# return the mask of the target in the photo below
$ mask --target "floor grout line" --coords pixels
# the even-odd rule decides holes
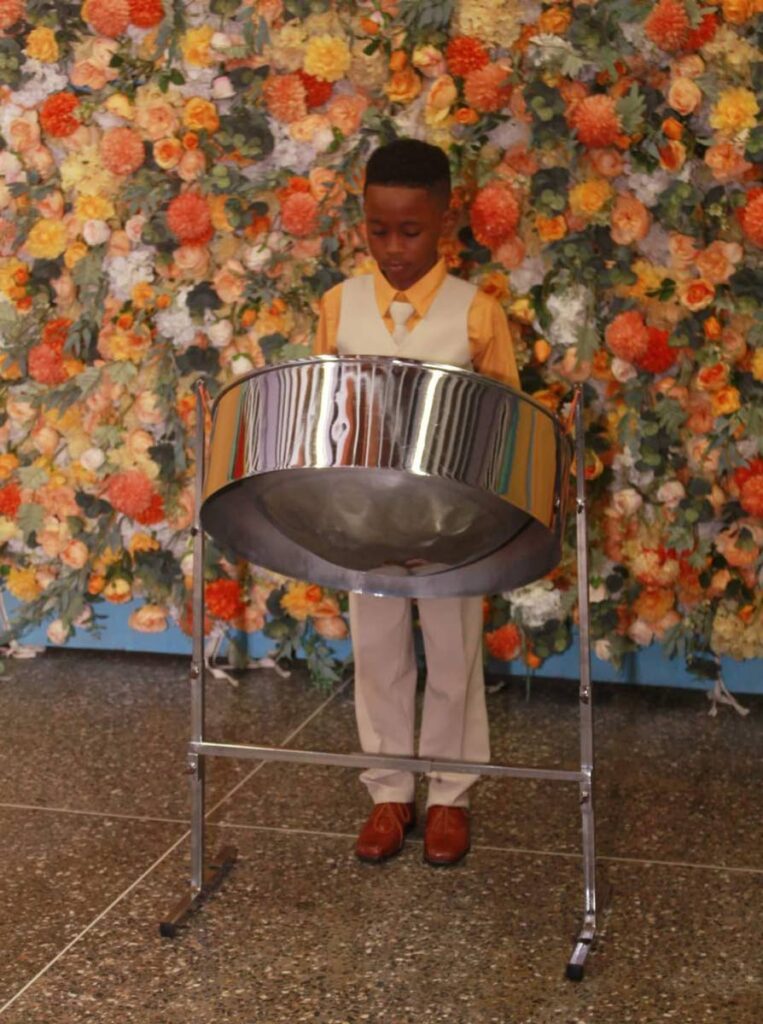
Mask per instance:
[[[33,804],[0,802],[0,810],[26,810],[67,815],[142,822],[188,825],[188,818],[175,818],[147,815],[130,814],[117,812],[109,812]]]
[[[137,878],[71,940],[43,967],[0,1007],[0,1016],[8,1009],[43,976],[76,944],[106,916],[180,846],[190,835],[190,829],[187,830]],[[334,691],[300,724],[287,735],[280,745],[286,745],[308,725],[337,697],[348,687],[348,681]],[[263,761],[258,764],[205,814],[205,820],[234,794],[267,763]]]

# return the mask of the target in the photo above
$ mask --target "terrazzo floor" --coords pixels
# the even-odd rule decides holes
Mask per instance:
[[[713,719],[702,692],[600,685],[595,688],[597,871],[602,907],[598,942],[579,984],[567,982],[563,971],[583,909],[577,788],[567,783],[484,779],[474,793],[472,851],[462,866],[433,870],[421,861],[421,830],[414,831],[400,857],[379,867],[360,863],[353,856],[353,839],[368,810],[354,770],[210,758],[208,776],[209,850],[234,842],[240,857],[222,887],[172,940],[159,937],[158,922],[184,892],[189,869],[188,790],[184,767],[189,717],[186,659],[90,652],[50,652],[32,661],[11,661],[0,684],[0,844],[3,956],[0,960],[0,1013],[4,1024],[299,1024],[659,1024],[762,1024],[763,1008],[763,697],[745,697],[746,719],[727,708]],[[267,671],[245,673],[237,685],[208,681],[208,739],[347,751],[356,749],[351,689],[318,692],[298,667],[286,679]],[[578,742],[576,689],[570,682],[535,681],[527,700],[524,682],[510,681],[488,694],[495,761],[576,769]]]

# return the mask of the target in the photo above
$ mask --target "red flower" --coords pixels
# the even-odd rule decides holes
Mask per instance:
[[[228,578],[221,578],[205,585],[205,600],[206,610],[213,616],[228,622],[239,618],[243,614],[244,608],[240,587],[238,581]]]
[[[446,58],[448,69],[452,74],[464,77],[470,72],[481,68],[488,64],[489,60],[488,52],[479,40],[465,35],[451,40],[446,48]]]
[[[716,14],[711,12],[704,15],[696,28],[690,29],[684,43],[684,49],[691,51],[697,50],[712,40],[715,35],[718,28],[718,20]]]
[[[740,502],[744,510],[751,516],[763,518],[763,458],[757,457],[745,467],[735,470],[734,479],[739,489]]]
[[[141,516],[150,516],[154,508],[157,495],[149,478],[140,470],[126,470],[112,475],[107,479],[104,489],[104,494],[106,498],[116,510],[130,517],[142,522]]]
[[[690,30],[690,22],[687,12],[682,3],[677,0],[660,0],[647,18],[644,24],[644,30],[650,41],[663,50],[669,52],[680,50],[685,46]]]
[[[649,336],[648,329],[640,312],[636,310],[630,310],[618,314],[608,325],[605,330],[605,341],[612,354],[628,362],[635,363],[645,355],[649,346]]]
[[[165,12],[163,0],[129,0],[129,18],[131,23],[136,26],[142,28],[152,28],[159,24],[164,18]]]
[[[72,321],[64,317],[59,317],[47,322],[43,329],[41,342],[61,353],[65,344]]]
[[[470,216],[473,234],[479,243],[492,249],[497,248],[504,242],[514,236],[519,222],[520,212],[519,203],[512,189],[507,185],[494,183],[488,185],[478,193],[472,205]]]
[[[744,233],[750,241],[757,246],[763,247],[763,188],[753,188],[747,193],[746,204],[738,210],[737,215]]]
[[[79,106],[79,99],[72,93],[63,92],[50,95],[42,104],[39,111],[39,118],[41,126],[48,135],[58,138],[64,138],[76,132],[82,122],[74,115]]]
[[[19,486],[16,482],[11,482],[0,488],[0,515],[6,516],[13,519],[16,515],[21,502],[21,492]]]
[[[490,655],[498,660],[509,661],[517,657],[521,648],[521,634],[517,626],[512,623],[508,623],[496,630],[485,634],[485,643]]]
[[[133,518],[139,523],[143,525],[153,525],[162,521],[165,517],[165,510],[162,496],[156,492],[154,492],[146,508],[141,512],[136,513]]]
[[[671,367],[676,361],[678,350],[669,345],[670,332],[652,327],[648,327],[648,345],[643,354],[635,359],[635,365],[641,369],[654,374],[662,373]]]
[[[282,225],[285,231],[297,237],[305,237],[313,233],[317,227],[318,203],[312,195],[300,192],[294,192],[282,204],[281,211]]]
[[[116,127],[105,132],[100,142],[100,152],[103,163],[107,170],[116,175],[127,176],[137,171],[143,163],[145,158],[144,144],[138,132],[128,127]]]
[[[300,69],[297,74],[303,84],[305,92],[307,107],[311,109],[321,106],[327,102],[333,93],[333,85],[329,82],[307,73]]]
[[[28,355],[28,371],[30,376],[39,383],[49,386],[53,386],[63,383],[67,378],[67,374],[64,368],[61,351],[45,343],[41,343],[30,348]]]
[[[203,197],[193,192],[186,192],[177,196],[170,202],[167,212],[167,223],[170,229],[183,245],[203,245],[212,239],[214,232],[209,206]]]

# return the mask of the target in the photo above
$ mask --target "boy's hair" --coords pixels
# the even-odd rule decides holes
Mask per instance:
[[[372,185],[397,186],[426,189],[448,201],[451,189],[449,161],[444,152],[438,147],[416,139],[402,137],[376,149],[369,159],[366,169],[365,187]]]

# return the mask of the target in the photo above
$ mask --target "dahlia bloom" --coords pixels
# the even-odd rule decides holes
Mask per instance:
[[[320,35],[311,37],[306,46],[303,68],[308,74],[332,83],[343,78],[349,70],[351,61],[351,54],[348,44],[344,39],[328,35]]]
[[[305,86],[297,74],[270,76],[266,81],[263,90],[266,106],[270,114],[277,120],[287,124],[305,117],[307,113],[307,103]]]
[[[743,508],[749,515],[763,519],[763,458],[758,457],[752,460],[747,466],[737,469],[734,473],[734,479],[739,491],[739,500]]]
[[[127,0],[85,0],[82,10],[82,16],[93,28],[97,34],[109,38],[115,38],[127,30],[130,20],[130,6]]]
[[[605,147],[614,143],[621,134],[621,125],[614,100],[606,94],[595,94],[583,98],[573,107],[568,116],[568,121],[582,144],[588,147]]]
[[[163,0],[128,0],[130,23],[140,28],[148,29],[157,26],[165,18],[165,12]]]
[[[68,376],[64,367],[61,353],[49,345],[42,343],[31,347],[28,353],[28,371],[30,376],[39,383],[49,386],[53,386],[63,383]]]
[[[648,326],[648,338],[647,347],[643,353],[634,360],[636,366],[643,370],[655,374],[663,373],[675,364],[679,351],[669,345],[670,331]]]
[[[644,31],[651,42],[661,49],[670,52],[678,51],[684,47],[690,30],[690,21],[686,9],[679,0],[660,0],[644,22]]]
[[[468,36],[458,36],[449,41],[446,51],[446,61],[450,73],[465,78],[469,73],[486,66],[489,62],[489,55],[487,50],[479,40]]]
[[[305,98],[308,109],[312,109],[323,105],[331,98],[333,91],[333,84],[310,74],[300,69],[297,74],[304,88],[305,94]]]
[[[479,191],[472,205],[470,216],[473,233],[478,242],[490,248],[496,248],[515,234],[520,219],[520,206],[514,192],[508,185],[493,183]]]
[[[618,314],[605,330],[605,340],[608,347],[615,356],[631,363],[635,363],[648,352],[649,344],[649,331],[641,313],[636,310],[630,310],[625,312]]]
[[[0,0],[0,30],[5,30],[10,28],[24,16],[25,12],[25,4],[24,0]]]
[[[313,233],[316,229],[318,214],[318,204],[316,200],[311,194],[303,192],[295,192],[286,197],[281,206],[281,217],[283,229],[296,237],[304,237]]]
[[[157,496],[152,483],[142,470],[124,470],[110,476],[106,481],[103,493],[105,497],[116,510],[132,518],[142,521],[139,517],[150,514]]]
[[[507,69],[499,64],[489,64],[468,73],[464,83],[464,96],[468,105],[479,112],[493,112],[498,111],[505,107],[509,101],[511,93],[511,88],[508,82],[508,74]]]
[[[133,174],[143,164],[145,156],[144,145],[140,135],[133,129],[126,127],[116,127],[105,132],[100,142],[100,152],[104,167],[113,174],[123,176]]]
[[[521,649],[521,634],[519,628],[513,623],[507,623],[496,630],[486,633],[484,638],[487,649],[491,657],[504,661],[510,661],[517,657]]]
[[[748,191],[745,206],[741,207],[738,213],[740,223],[745,236],[756,246],[763,247],[763,188],[755,188]]]
[[[44,132],[55,138],[65,138],[77,131],[81,123],[75,113],[79,106],[79,99],[72,93],[63,92],[50,95],[42,104],[39,110],[39,117],[41,126]]]
[[[170,202],[167,212],[167,223],[170,229],[183,245],[203,245],[212,239],[214,232],[210,209],[204,197],[192,192],[186,192],[179,195]]]

